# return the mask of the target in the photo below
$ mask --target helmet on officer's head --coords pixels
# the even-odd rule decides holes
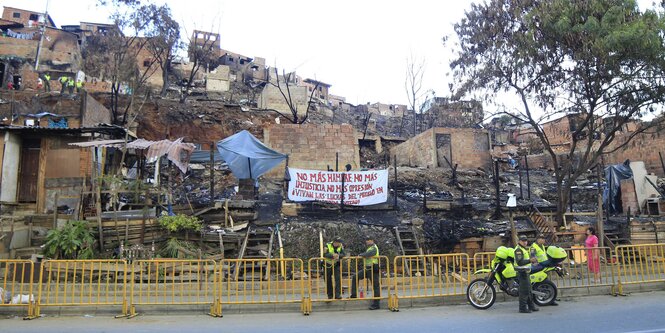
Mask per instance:
[[[567,258],[567,254],[565,250],[562,248],[555,246],[549,246],[546,251],[547,256],[553,259],[557,259],[561,260]]]
[[[511,258],[515,257],[514,256],[514,249],[503,246],[499,246],[501,247],[498,247],[495,253],[495,256],[501,259],[505,260],[510,257]]]

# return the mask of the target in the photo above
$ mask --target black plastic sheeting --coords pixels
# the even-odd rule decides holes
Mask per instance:
[[[625,163],[608,166],[605,169],[605,177],[607,184],[603,191],[603,203],[609,210],[610,214],[615,213],[620,213],[622,212],[620,184],[621,180],[632,178],[633,174],[629,165],[630,161],[626,159]],[[609,206],[607,205],[609,200]]]

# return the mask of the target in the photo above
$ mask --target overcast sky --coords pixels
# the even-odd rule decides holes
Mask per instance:
[[[157,4],[167,2],[173,11],[174,17],[190,34],[193,28],[221,33],[221,48],[251,57],[264,57],[268,65],[296,71],[299,76],[313,78],[331,84],[331,93],[346,97],[348,102],[355,104],[373,102],[408,104],[404,86],[406,60],[410,54],[426,59],[424,87],[435,91],[437,96],[448,96],[450,48],[442,44],[442,36],[453,35],[453,24],[461,19],[473,0],[444,1],[418,0],[405,1],[379,0],[341,0],[325,2],[300,0],[256,0],[252,1],[200,0],[154,0]],[[97,0],[49,0],[48,11],[58,27],[83,21],[108,22],[109,9],[96,6]],[[42,11],[46,8],[47,0],[0,0],[0,5]],[[650,5],[652,0],[639,0],[642,6]]]

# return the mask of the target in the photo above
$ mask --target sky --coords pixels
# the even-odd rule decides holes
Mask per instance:
[[[183,38],[194,29],[220,32],[221,48],[251,57],[266,58],[266,64],[290,71],[295,70],[302,78],[312,78],[332,85],[330,93],[345,97],[349,103],[360,104],[380,102],[388,104],[408,104],[405,86],[407,58],[424,59],[426,68],[423,80],[423,90],[433,90],[437,96],[449,96],[449,84],[453,83],[448,64],[452,57],[452,42],[445,46],[441,39],[445,36],[454,36],[453,25],[461,19],[474,1],[464,0],[433,1],[427,0],[394,1],[390,0],[341,0],[324,2],[301,0],[256,0],[252,1],[202,0],[151,0],[157,4],[168,3],[176,20],[183,26]],[[0,5],[44,12],[48,2],[48,11],[57,26],[75,24],[81,21],[96,22],[108,22],[109,8],[96,6],[98,0],[0,0]],[[641,8],[651,5],[652,0],[638,0]],[[504,96],[505,104],[514,104],[510,96]]]

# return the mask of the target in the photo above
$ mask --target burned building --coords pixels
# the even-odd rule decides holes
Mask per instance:
[[[24,26],[29,28],[36,27],[41,24],[45,23],[47,27],[55,28],[56,26],[51,16],[44,13],[32,11],[28,10],[5,6],[3,10],[2,19],[8,21],[18,23]]]
[[[484,119],[484,113],[482,103],[478,101],[451,101],[450,99],[441,97],[434,97],[428,99],[424,104],[422,110],[423,116],[432,127],[438,127],[461,128],[465,127],[470,128],[476,127],[482,123]]]
[[[3,33],[0,37],[0,82],[4,88],[10,81],[15,89],[37,89],[39,74],[50,74],[53,83],[57,83],[57,78],[62,75],[75,76],[81,68],[81,54],[78,43],[77,35],[47,25],[44,29],[35,25],[27,26],[22,23],[3,20],[0,24],[0,29]],[[9,11],[5,7],[5,12]]]
[[[32,98],[32,93],[20,92],[13,95],[22,102],[0,104],[0,114],[8,116],[0,128],[0,144],[3,148],[0,152],[0,200],[5,206],[22,203],[33,204],[35,212],[42,213],[53,209],[53,200],[56,192],[61,196],[80,196],[80,191],[91,182],[93,163],[92,151],[70,147],[69,143],[87,141],[94,139],[116,139],[125,137],[125,129],[110,125],[111,112],[89,95],[85,93],[77,99],[65,99],[51,95],[39,98]],[[0,97],[4,100],[12,100],[6,91]]]
[[[117,25],[103,23],[83,22],[78,25],[62,25],[61,28],[63,30],[77,35],[78,39],[79,45],[85,45],[87,39],[93,36],[98,35],[104,35],[108,34],[112,30],[117,29]],[[122,34],[121,30],[117,30],[118,32]]]
[[[395,158],[398,165],[403,166],[424,167],[428,168],[437,167],[448,167],[458,165],[460,169],[473,169],[481,167],[488,171],[491,165],[491,143],[488,131],[483,129],[457,128],[432,128],[392,148],[391,155]]]

